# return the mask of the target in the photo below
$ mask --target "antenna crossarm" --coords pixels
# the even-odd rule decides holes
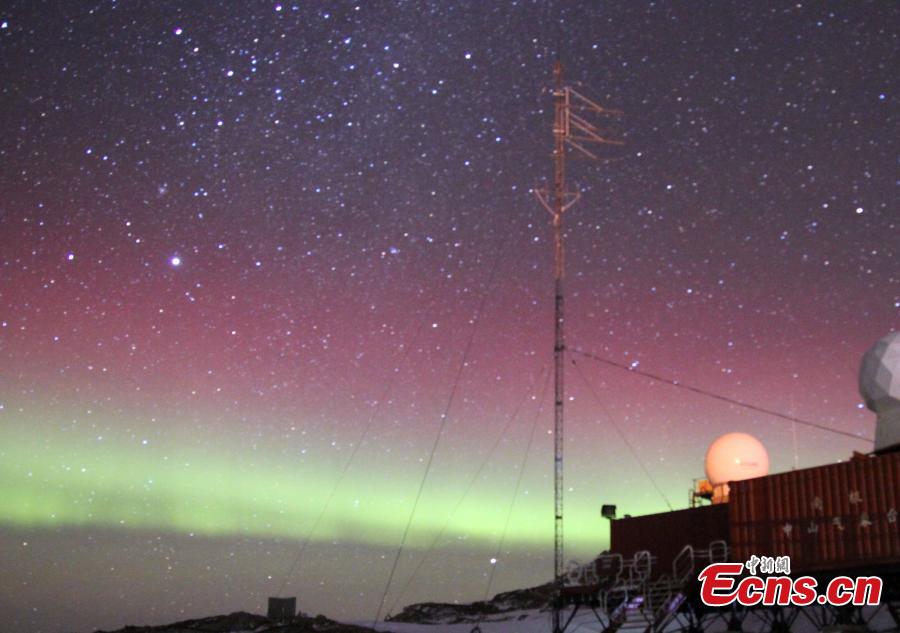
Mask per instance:
[[[571,207],[579,200],[581,196],[581,192],[569,192],[563,195],[571,197],[568,201],[564,201],[560,212],[565,212]]]
[[[534,194],[542,205],[551,215],[555,216],[557,212],[553,203],[552,197],[546,189],[533,189]],[[575,204],[581,197],[581,192],[567,192],[563,194],[565,199],[561,206],[560,213],[565,212]]]
[[[577,99],[577,107],[588,109],[597,113],[612,116],[621,116],[623,113],[619,110],[607,109],[585,96],[570,87],[568,89],[569,94]]]
[[[570,130],[583,134],[583,136],[577,136],[570,132],[567,136],[567,141],[574,138],[589,142],[605,144],[623,145],[622,141],[605,138],[602,134],[602,130],[581,117],[577,115],[570,115]]]

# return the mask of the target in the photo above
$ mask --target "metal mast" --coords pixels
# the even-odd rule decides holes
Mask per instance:
[[[580,198],[580,193],[566,191],[566,145],[570,146],[592,161],[600,158],[586,147],[592,144],[607,144],[622,145],[620,141],[605,139],[602,130],[583,117],[582,112],[606,115],[619,115],[617,111],[607,110],[563,84],[563,68],[558,60],[554,67],[554,120],[553,127],[554,147],[553,152],[554,174],[552,191],[535,189],[536,197],[551,215],[554,234],[554,374],[555,378],[554,421],[554,581],[557,588],[553,606],[552,633],[561,633],[564,629],[561,618],[563,606],[561,596],[563,583],[564,563],[563,503],[564,497],[564,456],[565,346],[564,288],[565,262],[563,215]]]

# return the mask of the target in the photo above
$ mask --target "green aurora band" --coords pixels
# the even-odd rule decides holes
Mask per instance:
[[[96,428],[121,429],[114,424],[81,424],[45,431],[48,419],[65,417],[59,411],[41,413],[39,422],[27,422],[21,409],[14,414],[5,408],[0,465],[0,525],[24,528],[102,527],[123,530],[152,530],[221,537],[225,536],[305,539],[325,504],[349,452],[333,455],[324,466],[308,458],[301,460],[269,447],[228,446],[224,439],[178,437],[171,430],[144,441],[139,433],[98,435]],[[381,546],[396,546],[408,516],[423,466],[418,459],[410,460],[400,475],[361,452],[337,491],[313,537],[314,541],[346,541]],[[509,476],[502,483],[475,487],[451,516],[478,464],[452,472],[449,486],[430,480],[417,510],[408,546],[415,548],[427,547],[447,523],[442,543],[465,541],[468,547],[495,545],[502,533],[512,489]],[[541,471],[536,494],[519,493],[505,539],[510,547],[543,547],[552,537],[550,484]],[[603,544],[596,508],[569,507],[566,538],[572,551],[598,552]],[[526,470],[537,471],[539,455],[532,454]]]

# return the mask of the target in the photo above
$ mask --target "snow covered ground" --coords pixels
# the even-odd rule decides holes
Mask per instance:
[[[519,611],[502,615],[503,619],[486,620],[478,625],[483,633],[548,633],[550,629],[550,612],[528,611]],[[447,624],[414,624],[387,622],[378,624],[378,630],[394,633],[470,633],[474,627],[475,623]],[[604,629],[591,611],[587,610],[578,614],[567,629],[567,633],[598,633]],[[887,610],[883,608],[876,613],[870,625],[870,631],[897,631],[896,626]],[[743,622],[743,630],[748,633],[771,631],[771,624],[751,613]],[[819,629],[807,616],[800,614],[791,628],[793,633],[818,633]],[[705,633],[724,633],[727,629],[726,622],[720,618],[704,628]],[[665,631],[676,631],[684,625],[673,621]],[[815,610],[819,607],[808,607]]]
[[[483,633],[545,633],[549,631],[550,621],[550,614],[533,611],[516,611],[497,616],[493,616],[493,620],[486,620],[478,625]],[[475,627],[475,623],[447,624],[411,624],[395,622],[387,622],[378,624],[378,631],[389,631],[393,633],[469,633]],[[581,629],[577,633],[586,633],[597,629]],[[576,633],[574,627],[571,632]]]

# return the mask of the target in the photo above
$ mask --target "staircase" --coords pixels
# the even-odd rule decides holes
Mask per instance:
[[[610,614],[610,621],[604,633],[643,633],[648,630],[649,624],[642,610],[644,600],[644,596],[636,596],[622,602],[622,603],[614,612]]]
[[[685,584],[683,580],[674,580],[665,576],[648,585],[645,602],[645,614],[650,623],[649,631],[657,633],[663,631],[668,624],[673,620],[686,598],[683,591]]]
[[[603,633],[661,633],[677,616],[686,599],[686,595],[690,587],[696,580],[697,570],[709,563],[727,559],[727,546],[724,542],[718,541],[710,544],[709,549],[697,550],[687,545],[673,561],[671,575],[655,575],[656,558],[645,551],[636,553],[632,560],[625,562],[615,584],[606,590],[601,590],[601,603],[608,606],[617,605],[611,610],[607,609],[610,614],[609,623]],[[896,618],[900,617],[900,603],[892,613]]]
[[[643,633],[647,631],[649,626],[646,616],[642,608],[644,606],[643,601],[643,597],[638,596],[629,603],[624,613],[624,618],[618,630],[621,633],[625,632],[632,633]]]

